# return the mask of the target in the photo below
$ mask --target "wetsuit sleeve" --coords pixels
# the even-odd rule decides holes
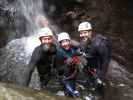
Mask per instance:
[[[72,46],[75,46],[73,47],[79,48],[80,47],[80,43],[78,41],[72,40],[71,39]]]
[[[77,73],[77,72],[76,68],[73,73],[69,76],[65,78],[65,80],[74,79]]]
[[[36,47],[32,54],[31,59],[29,64],[32,63],[32,64],[36,64],[38,60],[39,60],[41,55],[40,48],[38,47],[37,49]]]
[[[62,53],[60,49],[58,48],[60,47],[57,47],[56,58],[55,62],[57,71],[58,71],[59,76],[62,76],[64,72],[64,67],[63,69],[64,63],[64,58]]]
[[[107,70],[108,72],[109,63],[111,59],[111,46],[109,42],[107,41],[109,40],[102,40],[98,47],[98,49],[97,49],[99,53],[101,59],[100,68],[101,69],[100,76],[102,79],[106,78]]]
[[[38,51],[37,47],[33,52],[31,58],[31,59],[28,65],[26,70],[25,71],[25,76],[26,76],[24,80],[25,80],[25,81],[24,85],[27,86],[29,85],[33,71],[34,71],[35,67],[36,64],[38,59],[39,59]]]

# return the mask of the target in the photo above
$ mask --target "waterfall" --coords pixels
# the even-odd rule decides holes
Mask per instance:
[[[24,16],[30,25],[30,26],[27,27],[29,28],[27,32],[32,35],[34,32],[34,29],[36,29],[37,25],[36,21],[37,23],[37,17],[41,15],[44,16],[45,16],[43,12],[43,4],[42,0],[17,0],[17,3],[16,1],[18,12],[20,12],[23,16],[24,14]],[[32,31],[33,33],[31,33]]]
[[[25,47],[27,55],[30,53],[31,55],[31,53],[36,46],[40,44],[39,40],[35,37],[37,37],[37,32],[39,27],[39,23],[38,25],[40,19],[38,19],[44,17],[45,19],[45,16],[43,12],[43,4],[42,0],[17,0],[17,4],[18,12],[20,12],[26,19],[28,25],[27,26],[27,30],[26,32],[28,35],[29,36],[25,42],[26,42],[25,45]]]
[[[39,25],[40,21],[43,20],[48,20],[48,17],[47,19],[43,11],[43,0],[17,0],[17,4],[18,12],[19,12],[26,18],[27,24],[28,24],[26,30],[27,28],[26,34],[29,36],[26,41],[25,47],[27,55],[31,54],[33,50],[36,46],[40,44],[40,42],[38,38],[37,37],[37,33],[39,28],[43,26]],[[55,32],[56,30],[57,32],[56,26],[52,25],[48,25],[55,28],[53,28]],[[45,6],[46,4],[48,2],[45,2]],[[49,23],[51,22],[49,21],[48,21]]]
[[[44,13],[43,10],[43,0],[16,0],[11,2],[5,1],[3,1],[4,3],[6,2],[7,7],[10,7],[7,5],[10,5],[14,10],[15,8],[15,12],[14,16],[11,16],[14,18],[14,22],[13,23],[15,27],[16,28],[12,31],[14,32],[9,31],[9,38],[15,37],[13,33],[20,35],[17,39],[13,39],[8,42],[6,46],[0,49],[0,54],[1,52],[0,58],[1,56],[0,63],[0,80],[9,81],[20,84],[23,80],[24,69],[26,69],[30,59],[32,52],[36,46],[38,46],[40,43],[39,39],[37,38],[37,34],[38,30],[41,26],[39,24],[39,20],[42,18],[46,18]]]

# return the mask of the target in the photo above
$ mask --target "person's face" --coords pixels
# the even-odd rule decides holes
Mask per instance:
[[[92,36],[92,31],[90,30],[91,31],[86,30],[78,32],[80,33],[80,40],[83,42],[87,42],[87,40],[90,40]]]
[[[53,37],[51,36],[45,36],[40,38],[41,44],[45,44],[50,45],[53,43]]]
[[[71,44],[70,40],[66,39],[64,41],[63,39],[60,43],[60,45],[63,49],[68,50],[70,49]]]

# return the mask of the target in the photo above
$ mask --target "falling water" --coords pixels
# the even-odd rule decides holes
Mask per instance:
[[[11,6],[14,10],[15,8],[15,12],[14,16],[12,16],[14,19],[15,29],[13,32],[14,33],[19,34],[21,37],[12,40],[8,42],[6,46],[0,50],[1,51],[1,55],[0,66],[1,66],[0,70],[1,74],[0,73],[1,80],[12,81],[16,83],[21,84],[22,79],[21,80],[23,73],[24,75],[24,69],[26,68],[31,56],[32,52],[36,46],[38,46],[40,43],[39,39],[37,37],[37,33],[39,29],[40,28],[39,23],[40,18],[45,18],[45,15],[43,11],[43,1],[41,0],[16,0],[10,4],[8,1],[2,1],[7,5],[11,5],[6,7],[9,7],[4,9],[8,9]],[[14,34],[10,33],[8,37],[8,38],[13,37]],[[20,27],[17,26],[26,27],[21,31],[20,32]],[[23,18],[25,19],[23,23],[22,22],[21,18]],[[20,20],[19,18],[20,16]],[[21,81],[19,81],[20,79]]]
[[[27,33],[29,36],[25,42],[27,44],[25,44],[27,56],[29,52],[30,54],[36,46],[39,45],[39,41],[36,37],[39,26],[38,22],[39,18],[39,16],[43,16],[45,17],[44,13],[43,12],[43,4],[42,0],[17,0],[18,7],[18,11],[23,14],[26,19],[28,22],[27,29]]]
[[[27,55],[31,54],[34,48],[40,44],[40,42],[38,38],[37,39],[37,34],[38,30],[41,26],[39,24],[40,20],[44,19],[48,20],[48,17],[47,19],[43,11],[43,1],[41,0],[17,0],[17,2],[16,2],[18,6],[17,5],[18,11],[18,12],[22,13],[26,19],[27,23],[28,23],[27,28],[26,34],[27,33],[29,37],[27,37],[27,40],[25,42],[25,48]],[[55,30],[55,26],[53,25],[49,25],[49,26],[54,27]],[[47,3],[46,1],[45,3]],[[50,24],[50,21],[49,22]]]

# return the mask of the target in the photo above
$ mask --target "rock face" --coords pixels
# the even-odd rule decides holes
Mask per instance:
[[[35,44],[33,45],[32,43],[34,42],[35,43],[38,41],[33,41],[33,38],[35,37],[24,37],[20,39],[15,39],[11,41],[4,47],[0,49],[0,58],[1,56],[0,63],[0,81],[6,81],[14,83],[21,85],[23,85],[25,81],[26,75],[27,75],[26,72],[27,72],[29,68],[28,64],[30,60],[31,55],[34,48]],[[35,81],[37,82],[37,81],[34,76]],[[28,47],[33,47],[31,48]],[[30,45],[29,43],[30,41]]]
[[[127,66],[127,68],[132,69],[133,71],[132,67],[133,63],[132,64],[133,46],[133,41],[132,43],[133,33],[132,35],[133,30],[132,25],[133,27],[133,13],[132,15],[133,7],[132,8],[133,1],[131,0],[116,0],[99,0],[101,1],[95,0],[68,0],[64,1],[60,0],[44,0],[44,9],[47,13],[47,14],[51,19],[55,23],[60,27],[61,31],[67,31],[71,33],[71,35],[75,37],[76,38],[78,38],[77,29],[77,27],[81,20],[82,21],[90,21],[96,31],[101,33],[108,37],[112,42],[113,52],[114,58],[119,59],[118,61]],[[45,7],[46,3],[48,5]]]
[[[15,38],[19,38],[23,36],[25,36],[26,32],[26,26],[27,28],[26,24],[27,22],[25,18],[19,10],[20,10],[20,8],[15,5],[18,5],[17,0],[1,0],[0,3],[0,40],[1,44],[0,42],[0,47],[2,47],[6,45],[6,43],[7,43],[13,39]],[[17,9],[15,8],[17,7]],[[22,33],[24,34],[21,34]]]
[[[43,92],[39,91],[36,91],[31,89],[18,86],[17,86],[10,84],[4,83],[0,83],[0,100],[71,100],[71,98],[63,97],[59,97],[52,94],[46,91],[41,91]]]

